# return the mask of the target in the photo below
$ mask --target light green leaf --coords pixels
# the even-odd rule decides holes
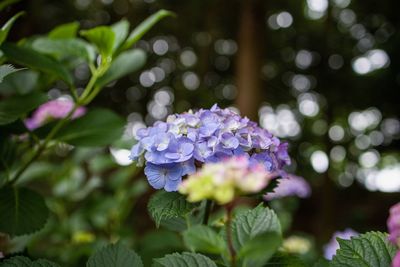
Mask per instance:
[[[127,49],[131,47],[146,33],[159,21],[164,18],[168,16],[174,16],[176,15],[172,12],[165,10],[161,10],[146,19],[141,23],[131,32],[123,46],[123,50]]]
[[[353,237],[349,240],[345,240],[338,238],[338,241],[340,246],[331,262],[331,266],[336,267],[351,267],[355,266],[370,267],[389,267],[396,252],[397,248],[388,241],[387,234],[379,232],[369,232],[359,236]]]
[[[17,188],[8,186],[0,189],[0,232],[6,233],[12,236],[16,236],[30,234],[43,228],[49,216],[49,211],[42,196],[35,192],[25,188]]]
[[[77,146],[102,146],[110,144],[122,136],[125,122],[120,116],[109,110],[105,109],[93,109],[84,116],[70,122],[66,128],[53,138]]]
[[[238,258],[242,263],[241,267],[260,267],[264,266],[277,250],[279,247],[282,241],[281,235],[275,232],[266,232],[257,235],[245,243],[240,250],[238,254]]]
[[[130,24],[129,23],[127,20],[124,19],[110,26],[115,34],[115,40],[113,48],[113,51],[116,51],[126,39],[126,38],[128,34]]]
[[[148,205],[148,210],[151,216],[154,220],[158,228],[161,221],[167,219],[182,217],[190,212],[195,206],[194,204],[187,202],[184,196],[176,192],[168,192],[159,190],[150,199]]]
[[[236,218],[234,218],[232,225],[233,241],[233,245],[236,251],[239,251],[246,242],[263,233],[269,232],[273,232],[281,234],[281,227],[277,216],[274,211],[266,207],[260,205],[255,208],[246,212],[238,214]]]
[[[87,262],[86,267],[143,267],[143,264],[139,256],[132,250],[118,243],[119,244],[115,244],[109,245],[101,249],[91,256]]]
[[[74,38],[75,39],[70,38],[60,39],[52,39],[44,37],[35,40],[32,44],[33,49],[43,54],[46,54],[54,56],[58,59],[63,59],[69,57],[74,57],[81,58],[85,60],[90,63],[94,61],[95,57],[95,50],[91,45],[84,41],[80,39]]]
[[[63,24],[59,26],[58,26],[48,33],[48,37],[52,39],[62,39],[75,38],[79,27],[79,22],[72,22],[70,23]]]
[[[195,253],[183,252],[182,254],[176,253],[171,254],[167,255],[162,258],[154,259],[153,262],[154,262],[152,266],[155,267],[194,267],[192,266],[201,267],[217,267],[217,265],[209,258],[201,254]]]
[[[30,68],[39,70],[44,72],[50,74],[57,76],[69,84],[73,84],[73,80],[72,76],[64,66],[60,63],[51,58],[44,55],[32,49],[24,47],[20,47],[10,43],[3,43],[1,48],[6,57],[11,61]]]
[[[20,1],[21,0],[2,0],[0,3],[0,11],[1,11],[10,5],[11,5]]]
[[[45,259],[40,259],[33,261],[26,257],[22,256],[16,256],[9,259],[6,259],[4,262],[0,263],[0,267],[60,267],[60,265],[53,262],[51,262]]]
[[[24,12],[23,11],[18,13],[11,18],[4,24],[0,30],[0,44],[2,44],[5,40],[6,39],[11,28],[16,20],[26,12]]]
[[[20,96],[14,96],[1,101],[0,104],[0,125],[8,124],[13,122],[46,101],[48,97],[42,93],[35,92],[26,95]]]
[[[3,82],[3,79],[10,74],[18,71],[22,69],[17,69],[12,66],[13,65],[1,65],[0,68],[0,83]]]
[[[111,82],[136,71],[144,65],[146,61],[146,55],[144,51],[139,49],[135,49],[127,51],[120,54],[112,63],[110,67],[106,73],[97,80],[96,86],[103,87]]]
[[[115,42],[116,36],[114,32],[111,28],[111,27],[104,26],[100,26],[87,30],[81,30],[80,33],[83,36],[97,47],[99,53],[105,58],[111,56],[112,54]]]
[[[225,242],[222,237],[215,232],[211,227],[203,225],[196,225],[186,230],[183,234],[183,238],[185,243],[187,247],[194,251],[197,251],[206,253],[217,254],[221,254],[225,251],[226,247]]]

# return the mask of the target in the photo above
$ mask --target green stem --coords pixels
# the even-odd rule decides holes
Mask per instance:
[[[231,263],[231,267],[236,267],[236,253],[234,247],[233,247],[231,223],[232,223],[232,214],[234,206],[235,205],[230,205],[228,204],[225,208],[227,213],[226,230],[227,238],[228,248],[230,255]]]
[[[209,220],[209,218],[211,211],[212,205],[212,201],[210,200],[206,200],[206,202],[204,210],[204,215],[202,223],[203,225],[207,225]]]

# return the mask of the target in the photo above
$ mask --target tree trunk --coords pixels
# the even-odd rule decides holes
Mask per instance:
[[[263,57],[262,53],[263,47],[264,23],[264,9],[262,0],[242,0],[241,15],[239,23],[238,44],[238,50],[236,66],[236,83],[238,91],[237,104],[242,114],[253,120],[258,120],[258,109],[262,100],[261,95],[261,89],[262,83],[260,75]]]

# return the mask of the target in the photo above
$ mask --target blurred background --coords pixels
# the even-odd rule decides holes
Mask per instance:
[[[176,11],[177,17],[163,20],[136,45],[147,51],[149,59],[143,70],[111,85],[102,92],[92,105],[112,108],[127,119],[125,142],[133,139],[137,130],[158,120],[163,120],[170,114],[203,107],[208,108],[217,103],[222,107],[230,107],[259,122],[262,126],[289,143],[293,163],[289,171],[304,177],[311,184],[313,192],[310,198],[298,201],[289,199],[273,204],[286,224],[287,235],[295,234],[306,237],[312,245],[314,254],[320,254],[322,246],[328,241],[334,231],[351,228],[358,232],[373,230],[386,231],[388,208],[400,199],[400,120],[400,19],[394,0],[381,1],[365,0],[299,0],[295,1],[235,0],[33,0],[19,2],[5,13],[7,17],[19,10],[25,10],[28,14],[16,23],[10,38],[15,41],[30,35],[43,34],[60,24],[79,20],[82,28],[113,23],[125,17],[134,25],[161,8]],[[146,203],[151,191],[141,173],[127,158],[130,150],[117,144],[107,150],[91,149],[73,151],[73,158],[65,159],[66,150],[60,147],[56,156],[39,163],[27,179],[46,175],[43,186],[52,197],[49,204],[54,214],[46,230],[34,236],[14,240],[14,249],[28,242],[30,253],[55,258],[59,261],[79,264],[100,243],[124,238],[143,254],[153,255],[182,248],[179,238],[169,231],[151,232],[154,227],[146,212]],[[84,84],[90,74],[86,65],[76,69],[75,77]],[[49,96],[54,98],[66,92],[65,88],[57,85],[49,90]],[[162,243],[157,235],[163,235],[168,245]]]

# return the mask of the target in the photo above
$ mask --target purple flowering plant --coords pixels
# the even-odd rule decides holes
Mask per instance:
[[[156,189],[164,189],[168,191],[177,191],[179,185],[185,175],[193,174],[196,170],[196,166],[200,166],[205,163],[216,162],[234,156],[247,156],[252,164],[261,163],[270,172],[284,173],[283,168],[290,163],[287,143],[282,142],[268,131],[259,127],[256,123],[251,121],[247,118],[241,116],[229,109],[222,109],[215,105],[210,109],[201,109],[195,112],[191,111],[181,114],[170,115],[165,122],[158,121],[151,127],[140,129],[137,133],[137,143],[132,147],[130,158],[140,164],[145,163],[144,171],[151,186]]]

